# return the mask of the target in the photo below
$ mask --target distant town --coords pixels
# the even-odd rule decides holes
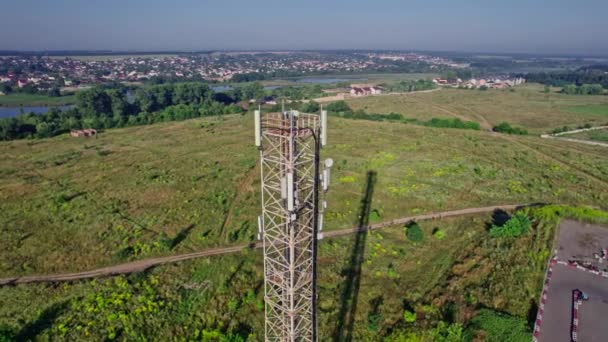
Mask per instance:
[[[449,68],[466,68],[468,64],[455,62],[446,58],[414,53],[330,53],[308,52],[225,52],[187,55],[125,56],[118,58],[99,58],[47,56],[8,56],[0,57],[0,82],[12,88],[20,89],[28,87],[43,91],[59,88],[62,92],[76,90],[80,87],[84,87],[111,82],[127,82],[139,83],[159,79],[201,80],[213,82],[235,82],[260,80],[270,76],[284,77],[338,73],[387,72],[440,72]]]
[[[485,88],[498,89],[504,89],[516,86],[524,83],[527,81],[522,77],[512,77],[508,75],[502,76],[495,76],[487,78],[472,78],[465,80],[458,78],[434,78],[432,82],[439,86],[455,87],[471,89]]]

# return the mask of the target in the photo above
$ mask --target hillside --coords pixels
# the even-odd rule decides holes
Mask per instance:
[[[80,270],[158,255],[168,255],[251,241],[256,233],[255,218],[259,211],[259,172],[250,116],[233,115],[104,131],[95,140],[66,137],[0,143],[0,234],[0,277],[22,274],[40,274]],[[359,221],[363,191],[368,183],[368,171],[376,171],[369,221],[374,223],[414,214],[503,203],[557,203],[588,204],[605,208],[608,201],[608,161],[603,148],[547,141],[534,137],[506,136],[483,131],[431,128],[407,124],[330,118],[329,146],[322,154],[335,160],[332,188],[328,197],[327,230],[352,227]],[[525,325],[526,315],[539,290],[553,226],[541,226],[526,238],[507,244],[491,239],[486,231],[492,215],[476,215],[468,217],[421,222],[423,241],[410,240],[401,226],[367,234],[322,241],[319,254],[320,330],[323,335],[350,334],[357,340],[368,340],[405,331],[417,332],[424,336],[444,332],[438,322],[461,322],[465,327],[480,306],[511,314],[524,326],[522,336],[529,338]],[[21,338],[40,336],[47,338],[136,338],[140,333],[151,338],[170,335],[183,338],[232,334],[260,339],[263,324],[261,252],[247,250],[239,254],[208,258],[159,267],[138,275],[60,285],[24,285],[0,288],[0,301],[7,304],[0,311],[0,319],[9,333]],[[505,273],[497,271],[508,265],[522,268],[517,272]],[[360,288],[349,288],[355,277],[360,277]],[[336,322],[355,325],[341,332]],[[529,253],[536,255],[531,263]]]
[[[490,128],[503,122],[507,122],[525,128],[532,133],[546,133],[556,128],[567,126],[575,127],[583,124],[602,125],[608,123],[608,96],[570,95],[557,93],[558,88],[552,88],[551,93],[545,94],[542,86],[535,84],[529,84],[506,90],[491,90],[487,91],[455,89],[446,88],[435,92],[394,96],[387,96],[356,98],[349,100],[348,104],[355,110],[361,109],[371,113],[387,113],[394,112],[399,113],[408,118],[427,120],[434,117],[452,117],[479,122],[483,128]]]

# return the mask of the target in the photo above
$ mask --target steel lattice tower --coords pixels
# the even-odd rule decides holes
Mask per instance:
[[[265,341],[316,341],[316,254],[317,238],[321,238],[322,212],[318,206],[319,200],[324,205],[322,189],[327,190],[331,161],[326,162],[327,168],[323,171],[323,175],[319,175],[319,149],[325,142],[326,112],[322,111],[321,115],[299,113],[291,110],[280,113],[270,113],[262,116],[259,110],[255,112],[256,144],[260,148],[262,201],[262,215],[258,218],[259,238],[263,240],[265,288]]]

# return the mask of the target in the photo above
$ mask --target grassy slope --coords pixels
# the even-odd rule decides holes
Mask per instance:
[[[76,270],[159,254],[169,254],[251,240],[257,231],[253,221],[259,210],[259,187],[256,150],[252,145],[251,117],[232,116],[112,130],[102,133],[98,139],[75,139],[64,136],[51,139],[0,143],[0,276]],[[354,225],[358,218],[361,195],[368,169],[379,172],[371,208],[379,212],[371,218],[381,221],[417,213],[508,202],[561,202],[594,204],[606,208],[608,189],[608,165],[604,149],[530,137],[506,137],[483,132],[429,128],[397,123],[370,122],[330,118],[330,145],[322,154],[335,160],[325,229],[336,229]],[[433,327],[440,315],[437,310],[454,306],[456,321],[467,322],[477,306],[486,306],[525,318],[530,302],[535,300],[541,285],[545,255],[532,252],[549,241],[546,231],[539,242],[536,233],[511,245],[488,240],[485,228],[489,215],[421,223],[426,239],[417,245],[407,240],[401,226],[369,234],[359,252],[363,255],[361,286],[358,292],[354,339],[372,341],[394,329],[421,330]],[[239,331],[262,332],[262,271],[259,251],[247,251],[243,254],[198,260],[160,267],[145,274],[128,277],[136,294],[143,279],[158,278],[155,288],[162,306],[135,330],[152,338],[174,335],[193,338],[197,329],[213,326]],[[91,317],[103,326],[105,314],[87,315],[80,305],[89,294],[121,291],[112,279],[54,286],[34,285],[1,288],[0,326],[15,331],[61,336],[60,324],[68,325],[71,339],[88,338],[77,326]],[[331,336],[339,318],[354,251],[354,237],[323,241],[319,252],[320,336]],[[467,92],[485,108],[487,93],[512,102],[515,114],[526,112],[513,96],[525,96],[518,92]],[[458,90],[441,91],[437,104],[452,99],[458,109]],[[402,319],[404,309],[418,312],[418,322],[407,326]],[[367,110],[375,112],[391,111],[378,107],[393,100],[387,97]],[[525,120],[546,124],[544,111]],[[438,227],[447,235],[440,241],[430,235]],[[251,288],[255,298],[246,299]],[[99,340],[105,335],[91,333]]]
[[[76,139],[65,136],[45,140],[15,141],[0,144],[0,232],[3,237],[0,243],[0,276],[80,270],[137,258],[197,250],[209,246],[228,245],[253,239],[257,230],[255,218],[259,211],[259,174],[250,118],[231,116],[224,119],[213,118],[112,130],[103,133],[96,139]],[[322,154],[334,158],[333,185],[328,198],[329,208],[326,217],[326,230],[354,226],[366,172],[374,169],[378,174],[373,207],[384,220],[420,213],[511,202],[560,202],[605,205],[608,201],[608,164],[600,147],[581,146],[526,137],[505,138],[484,132],[429,128],[397,123],[369,122],[331,118],[330,145]]]
[[[45,95],[25,94],[17,93],[19,94],[13,94],[2,96],[0,96],[0,106],[10,107],[29,106],[36,106],[59,105],[71,104],[75,103],[75,96],[71,95],[58,97],[50,97]]]
[[[439,220],[420,224],[425,235],[424,242],[414,243],[406,239],[402,226],[368,234],[363,240],[362,248],[355,249],[354,237],[323,241],[320,245],[319,260],[319,317],[320,335],[329,338],[336,330],[341,317],[340,308],[355,299],[357,303],[353,333],[354,340],[376,340],[394,330],[420,331],[430,328],[447,313],[459,322],[467,322],[477,306],[484,306],[525,317],[531,301],[535,300],[542,281],[544,262],[543,256],[537,260],[530,248],[538,244],[532,235],[513,244],[489,240],[485,228],[489,216]],[[154,339],[169,336],[193,337],[196,330],[212,326],[220,326],[232,331],[252,331],[258,335],[253,338],[261,340],[263,328],[263,311],[259,307],[263,296],[261,255],[259,251],[247,251],[238,255],[216,257],[156,268],[146,274],[128,277],[133,286],[153,277],[159,281],[153,287],[158,295],[156,303],[165,302],[156,313],[147,313],[144,323],[129,323],[137,326],[136,331]],[[92,317],[95,321],[91,331],[108,324],[107,314],[124,311],[131,321],[136,315],[127,303],[110,304],[111,294],[122,292],[113,279],[96,281],[87,281],[59,286],[33,285],[0,288],[0,300],[7,304],[0,309],[0,322],[15,332],[37,330],[43,336],[60,336],[59,324],[67,325],[69,339],[82,339],[86,334],[76,326],[85,326]],[[362,256],[360,287],[347,291],[347,284],[353,281],[350,262],[358,253]],[[89,293],[97,293],[94,303],[105,302],[111,308],[92,313],[78,310]],[[419,313],[416,324],[405,324],[402,319],[404,309]],[[440,241],[430,234],[437,227],[446,233]],[[510,264],[519,265],[520,272],[502,272]],[[135,287],[129,291],[136,296],[143,292]],[[100,338],[105,335],[98,330],[91,335]],[[247,291],[253,291],[253,297],[249,298]]]
[[[568,111],[579,114],[587,114],[604,116],[608,117],[608,104],[599,104],[595,105],[588,105],[574,106],[567,109]]]
[[[349,100],[352,109],[363,109],[369,112],[382,113],[397,112],[407,117],[427,120],[433,117],[459,117],[483,123],[487,120],[492,126],[504,121],[527,128],[531,133],[539,133],[551,131],[551,129],[567,125],[574,126],[590,123],[594,125],[605,124],[607,120],[605,107],[608,102],[608,96],[582,96],[568,95],[556,93],[544,94],[541,86],[533,84],[515,88],[515,93],[508,90],[493,90],[483,91],[473,90],[443,89],[437,92],[396,96],[369,97]]]

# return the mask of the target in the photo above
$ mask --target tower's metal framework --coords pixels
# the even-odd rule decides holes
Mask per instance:
[[[259,110],[255,112],[255,141],[260,150],[261,170],[262,214],[258,219],[259,237],[263,242],[265,287],[265,341],[316,341],[316,255],[317,239],[322,237],[322,210],[325,206],[323,195],[328,188],[330,160],[326,161],[325,169],[320,175],[319,154],[320,147],[326,143],[326,112],[322,110],[321,115],[300,113],[292,110],[262,115]]]

